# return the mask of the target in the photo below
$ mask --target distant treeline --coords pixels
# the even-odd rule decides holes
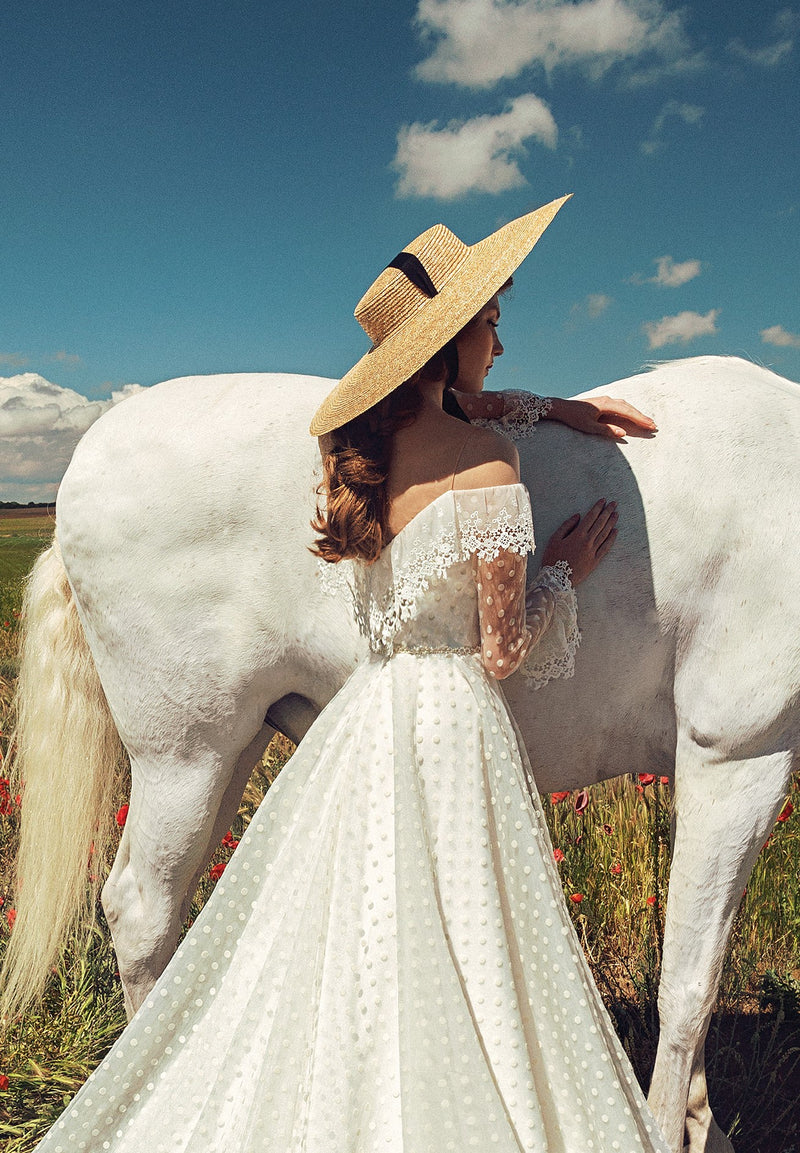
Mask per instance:
[[[0,501],[0,509],[24,509],[28,508],[45,509],[52,507],[54,502],[29,502],[26,504],[14,501],[8,502],[4,501]]]

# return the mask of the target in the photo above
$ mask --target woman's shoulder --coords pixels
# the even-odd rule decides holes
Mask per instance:
[[[454,480],[454,489],[484,488],[514,484],[520,481],[519,455],[515,446],[509,439],[489,429],[472,427],[466,441]]]

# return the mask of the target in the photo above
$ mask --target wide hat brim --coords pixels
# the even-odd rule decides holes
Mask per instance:
[[[361,358],[328,395],[314,414],[310,427],[311,435],[321,436],[346,423],[375,405],[416,372],[467,324],[505,283],[530,252],[564,203],[569,199],[569,194],[510,222],[483,240],[469,247],[457,270],[440,291]]]

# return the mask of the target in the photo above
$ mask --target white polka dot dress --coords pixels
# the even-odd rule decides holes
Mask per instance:
[[[370,569],[353,569],[356,608],[374,650],[315,723],[263,802],[208,903],[149,997],[120,1039],[38,1147],[41,1153],[459,1153],[667,1153],[590,976],[563,901],[544,821],[520,746],[485,648],[500,629],[502,659],[519,663],[532,644],[513,589],[500,589],[499,602],[517,613],[508,629],[485,602],[487,585],[524,582],[525,555],[532,546],[530,507],[522,485],[443,494],[410,523]]]

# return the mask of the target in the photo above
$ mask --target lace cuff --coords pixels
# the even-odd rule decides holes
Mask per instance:
[[[534,611],[542,600],[554,600],[553,610],[549,625],[529,652],[520,669],[521,673],[534,689],[539,689],[553,679],[573,677],[575,655],[581,639],[577,621],[577,600],[570,579],[571,570],[566,562],[560,561],[554,565],[543,568],[528,591],[526,596],[529,612]]]
[[[502,394],[504,401],[504,411],[501,418],[473,419],[471,423],[481,427],[489,427],[501,432],[514,440],[524,439],[532,435],[536,423],[548,414],[552,406],[552,401],[548,398],[538,396],[523,390],[504,390]]]

